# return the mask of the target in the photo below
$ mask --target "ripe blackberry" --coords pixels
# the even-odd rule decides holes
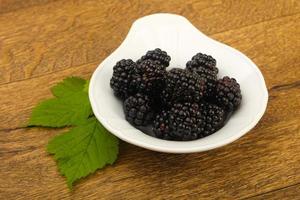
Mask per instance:
[[[119,61],[118,61],[114,67],[113,68],[113,75],[110,81],[110,85],[114,92],[116,96],[122,99],[124,99],[135,92],[134,89],[131,85],[133,77],[134,72],[135,74],[136,63],[130,59],[123,59]]]
[[[240,105],[242,98],[240,87],[240,86],[234,78],[230,78],[227,76],[226,76],[221,79],[218,80],[216,87],[215,95],[215,99],[218,105],[225,108],[228,111],[234,111]]]
[[[137,65],[132,83],[133,87],[140,92],[145,93],[146,93],[151,96],[159,96],[160,92],[164,88],[166,79],[166,73],[167,73],[165,69],[159,62],[150,60],[144,60]]]
[[[217,80],[217,74],[215,74],[215,72],[210,70],[203,67],[199,67],[199,68],[192,70],[196,73],[205,81],[206,89],[204,92],[204,97],[210,98],[214,91],[216,86]]]
[[[186,66],[188,70],[196,70],[201,67],[202,68],[208,69],[214,73],[216,76],[218,73],[218,68],[216,68],[216,61],[212,56],[200,53],[197,53],[197,54],[193,56],[191,60],[187,62]]]
[[[161,50],[162,49],[157,48],[156,49],[148,51],[148,52],[137,61],[138,64],[143,61],[146,60],[148,60],[159,61],[165,68],[169,66],[169,61],[170,63],[171,58],[166,52]]]
[[[207,102],[203,102],[199,104],[201,115],[203,116],[201,116],[204,121],[203,132],[202,131],[200,135],[199,133],[199,137],[204,137],[209,135],[215,132],[221,128],[224,124],[226,117],[225,111],[221,108],[216,105]]]
[[[175,104],[169,111],[164,111],[157,115],[154,121],[153,130],[156,137],[169,140],[194,140],[200,138],[205,137],[215,132],[222,127],[225,121],[225,111],[221,108],[213,104],[205,102],[201,102],[200,104],[194,103],[179,103]]]
[[[151,107],[151,103],[149,97],[140,93],[137,93],[136,95],[128,97],[124,102],[124,111],[126,119],[128,122],[135,126],[144,126],[150,123],[153,118],[153,112]]]
[[[162,92],[162,101],[165,105],[169,106],[177,102],[198,102],[202,99],[204,91],[205,91],[205,81],[200,77],[194,73],[189,71],[177,68],[174,68],[168,72],[166,82],[166,86],[164,90]]]
[[[201,113],[199,109],[199,105],[196,103],[177,103],[179,104],[174,104],[174,105],[171,109],[169,115],[169,126],[171,130],[169,134],[170,138],[174,140],[183,140],[185,141],[190,140],[194,140],[198,138],[199,138],[199,134],[201,134],[204,130],[205,122],[202,118]]]
[[[155,135],[157,138],[166,139],[172,139],[169,136],[169,132],[170,134],[171,130],[169,126],[169,111],[167,111],[163,110],[162,112],[157,115],[156,115],[155,119],[153,123],[153,131]]]

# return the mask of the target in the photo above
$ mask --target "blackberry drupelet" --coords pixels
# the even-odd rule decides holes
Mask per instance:
[[[165,69],[159,62],[150,60],[144,60],[138,64],[135,71],[133,80],[132,85],[137,91],[148,94],[152,97],[159,96],[161,91],[165,86],[166,78],[167,71]]]
[[[136,63],[130,59],[123,59],[119,61],[118,61],[114,67],[113,68],[113,75],[110,81],[110,85],[113,90],[115,95],[120,98],[124,99],[131,95],[135,93],[135,89],[131,85],[133,77],[134,72],[135,74]]]
[[[231,112],[237,109],[241,102],[242,98],[240,87],[240,86],[234,78],[230,78],[227,76],[226,76],[221,79],[218,80],[216,87],[215,96],[215,100],[218,105],[225,108],[227,111]]]
[[[169,118],[169,126],[171,130],[169,134],[170,138],[173,140],[181,140],[185,141],[198,139],[200,134],[204,131],[205,122],[202,118],[202,116],[197,103],[177,103],[179,104],[174,104],[174,106],[170,109]]]
[[[150,123],[153,119],[153,114],[154,114],[151,107],[151,101],[148,96],[140,93],[137,93],[136,95],[128,97],[124,102],[124,111],[126,119],[130,123],[135,126],[145,126]]]
[[[169,111],[163,110],[162,112],[157,115],[156,115],[155,119],[153,123],[153,127],[152,129],[154,133],[157,138],[166,139],[170,139],[169,136],[169,132],[170,134],[171,130],[169,126]]]
[[[165,89],[162,92],[162,101],[164,105],[169,106],[177,102],[198,102],[202,99],[205,89],[205,81],[195,73],[183,69],[175,68],[174,68],[167,73],[167,77]]]
[[[203,128],[204,129],[202,133],[198,136],[202,137],[205,137],[212,134],[213,133],[220,129],[224,124],[226,119],[226,115],[224,110],[216,105],[207,102],[203,102],[199,104],[201,115],[202,113],[202,118],[205,122]]]
[[[188,70],[196,70],[201,67],[207,69],[211,70],[216,76],[218,73],[218,68],[216,66],[216,61],[212,56],[200,53],[197,53],[197,54],[193,56],[191,60],[187,62],[186,66]]]
[[[157,48],[156,49],[148,51],[148,52],[137,61],[138,64],[143,61],[146,60],[148,60],[159,61],[165,68],[169,66],[169,61],[170,63],[171,58],[166,52],[161,50],[162,49]]]

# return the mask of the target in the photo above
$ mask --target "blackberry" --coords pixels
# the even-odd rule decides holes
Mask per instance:
[[[234,78],[231,78],[227,76],[226,76],[221,79],[218,80],[216,87],[215,96],[215,100],[218,105],[225,108],[226,110],[231,112],[237,109],[241,102],[242,98],[240,87],[240,86]]]
[[[132,84],[133,87],[140,92],[145,93],[151,96],[159,96],[160,92],[164,88],[166,79],[166,73],[167,73],[165,69],[159,62],[150,60],[144,60],[137,65],[134,76]]]
[[[226,117],[225,111],[221,108],[213,104],[205,102],[198,103],[179,103],[175,104],[169,111],[163,111],[158,115],[156,117],[153,124],[153,131],[156,137],[163,139],[172,140],[193,140],[204,137],[210,135],[215,132],[222,127],[225,121]]]
[[[224,125],[226,117],[225,111],[221,108],[216,105],[207,102],[203,102],[199,104],[201,115],[203,116],[201,116],[204,121],[203,132],[202,131],[200,135],[199,133],[199,137],[204,137],[209,135],[215,132],[221,128]]]
[[[202,118],[202,116],[197,103],[177,103],[179,104],[174,104],[174,105],[171,109],[169,115],[169,126],[171,130],[169,134],[168,135],[174,140],[183,140],[185,141],[190,140],[194,140],[198,138],[199,138],[199,134],[201,134],[204,130],[205,122]]]
[[[205,54],[199,53],[194,56],[193,56],[191,60],[187,62],[186,67],[187,70],[196,72],[197,74],[205,80],[206,87],[207,89],[204,93],[205,98],[206,97],[210,97],[213,92],[214,91],[217,79],[218,69],[216,66],[216,60],[211,56]]]
[[[156,137],[158,138],[165,139],[172,139],[170,138],[169,137],[169,133],[170,135],[171,130],[169,126],[169,111],[166,111],[164,110],[156,116],[154,121],[153,124],[153,131]]]
[[[187,62],[186,66],[188,70],[197,70],[199,68],[203,68],[208,69],[214,73],[216,76],[218,73],[218,68],[216,66],[216,61],[212,56],[200,53],[197,53],[197,54],[193,56],[191,60]]]
[[[128,97],[124,102],[124,111],[126,119],[128,122],[135,126],[144,126],[148,124],[152,121],[153,117],[153,112],[151,106],[151,102],[148,96],[140,93],[137,93],[136,95]]]
[[[210,98],[214,91],[216,86],[217,80],[217,74],[214,74],[216,73],[212,71],[203,67],[199,67],[199,68],[193,70],[193,72],[195,72],[205,81],[206,89],[204,92],[204,97],[209,98]]]
[[[174,68],[168,72],[167,76],[165,89],[162,92],[162,101],[164,105],[169,106],[177,102],[198,102],[202,99],[204,91],[205,91],[205,83],[203,79],[198,76],[194,73],[189,71],[177,68]]]
[[[161,50],[162,49],[157,48],[156,49],[148,51],[148,52],[137,61],[138,64],[145,60],[148,60],[159,61],[165,68],[169,66],[169,61],[170,63],[171,58],[166,52]]]
[[[134,72],[135,74],[136,63],[130,59],[123,59],[119,61],[118,61],[114,67],[113,68],[113,75],[110,81],[110,85],[113,90],[115,95],[120,98],[123,99],[127,98],[127,97],[135,92],[133,87],[131,85],[133,77]]]

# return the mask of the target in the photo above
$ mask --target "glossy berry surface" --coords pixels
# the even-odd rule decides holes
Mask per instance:
[[[151,122],[153,118],[154,113],[151,107],[151,101],[148,96],[143,94],[137,93],[136,95],[128,97],[124,102],[123,106],[126,119],[130,123],[135,126],[145,126]]]
[[[137,64],[133,78],[132,86],[139,92],[147,93],[147,94],[152,96],[159,95],[162,90],[165,86],[166,78],[167,71],[165,69],[159,62],[150,60],[145,60]]]
[[[203,68],[208,69],[213,72],[215,73],[213,74],[218,74],[218,68],[216,66],[216,61],[212,56],[200,53],[197,53],[197,54],[193,56],[191,60],[187,62],[186,66],[188,70],[197,70],[199,68]]]
[[[241,102],[242,98],[242,96],[240,86],[234,78],[231,78],[227,76],[226,76],[221,79],[218,80],[216,87],[215,96],[215,100],[219,106],[223,107],[224,108],[229,111],[233,111],[237,109]]]
[[[110,81],[110,85],[113,90],[115,95],[120,98],[124,99],[131,95],[135,93],[135,89],[132,85],[133,75],[134,75],[136,66],[137,66],[135,62],[130,59],[124,59],[119,61],[118,61],[114,67],[113,68],[113,75]]]
[[[137,61],[138,64],[145,60],[151,60],[160,62],[165,68],[169,66],[169,61],[170,63],[171,58],[167,53],[159,48],[157,48],[153,50],[150,50],[143,56]]]
[[[226,114],[224,110],[218,106],[211,103],[206,102],[202,102],[199,104],[201,115],[203,116],[201,116],[204,121],[203,131],[200,135],[200,137],[204,137],[210,135],[218,130],[223,126],[226,119]]]
[[[203,79],[202,79],[194,73],[188,71],[183,69],[175,68],[168,72],[167,77],[165,89],[162,92],[162,99],[163,103],[167,106],[169,106],[172,104],[179,102],[199,102],[202,98],[204,94],[205,90],[205,83]]]

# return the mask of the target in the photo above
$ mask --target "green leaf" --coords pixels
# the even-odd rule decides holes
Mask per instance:
[[[55,159],[57,160],[59,169],[62,175],[66,176],[68,185],[71,189],[73,183],[77,180],[88,175],[98,169],[102,168],[108,164],[113,164],[117,157],[118,153],[118,139],[112,135],[97,121],[95,117],[86,120],[86,122],[72,129],[66,133],[56,137],[50,141],[47,147],[48,152],[55,155]]]
[[[89,88],[89,85],[90,81],[88,79],[84,85],[83,91],[88,92]]]
[[[93,115],[88,96],[89,81],[76,77],[71,77],[65,79],[52,88],[52,92],[55,98],[44,101],[34,108],[29,122],[29,126],[61,127],[70,126],[76,126],[69,131],[61,135],[56,137],[50,141],[47,148],[49,153],[54,154],[54,158],[56,159],[59,169],[62,175],[66,176],[68,185],[71,189],[74,182],[79,179],[86,176],[98,169],[103,167],[108,164],[112,164],[116,160],[118,152],[118,139],[107,131],[96,119]]]
[[[38,106],[34,108],[28,125],[31,126],[59,127],[61,127],[73,125],[77,125],[83,123],[92,113],[91,107],[89,102],[88,93],[81,91],[68,95],[57,98],[51,99],[41,102]],[[62,94],[57,93],[61,96]],[[60,89],[55,91],[60,91]]]
[[[51,90],[54,96],[59,97],[63,97],[72,95],[75,93],[83,91],[86,83],[87,83],[87,81],[81,78],[77,77],[69,77],[65,79],[64,80],[53,87],[52,86]]]

